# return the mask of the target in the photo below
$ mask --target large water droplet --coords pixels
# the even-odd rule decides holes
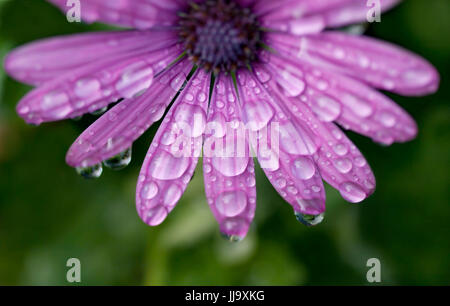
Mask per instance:
[[[296,97],[303,93],[306,87],[305,82],[301,79],[293,75],[287,71],[283,71],[285,72],[282,72],[282,76],[277,78],[277,83],[281,86],[283,90],[285,95],[289,97]]]
[[[114,170],[119,170],[123,169],[129,165],[131,161],[132,155],[132,149],[131,147],[126,150],[115,156],[109,159],[104,161],[103,164],[107,167]]]
[[[242,174],[246,169],[249,161],[249,157],[213,157],[211,160],[214,168],[222,174],[228,177],[233,177]]]
[[[314,164],[312,160],[309,158],[301,156],[302,157],[299,157],[293,162],[292,167],[292,172],[294,176],[300,179],[305,180],[312,178],[315,173],[316,169]]]
[[[140,194],[143,200],[150,200],[154,198],[158,193],[159,189],[156,183],[152,182],[143,187]]]
[[[353,167],[353,165],[351,161],[347,158],[339,158],[334,161],[335,166],[338,171],[344,174],[345,174],[351,171]]]
[[[198,137],[202,135],[205,129],[206,125],[206,117],[205,113],[201,107],[194,105],[183,103],[177,107],[174,116],[174,120],[179,128],[183,130],[183,134],[189,136],[194,137]]]
[[[317,215],[313,215],[303,214],[299,212],[295,212],[295,215],[298,221],[307,226],[314,226],[319,224],[323,221],[324,217],[324,213]]]
[[[311,101],[311,108],[316,115],[318,116],[321,121],[331,122],[337,119],[341,113],[341,104],[335,100],[329,97],[325,96],[315,96]]]
[[[223,233],[221,233],[221,236],[225,239],[230,242],[235,243],[239,242],[243,240],[243,238],[236,235],[230,235]]]
[[[167,188],[167,190],[165,192],[164,201],[163,199],[164,205],[166,205],[167,207],[171,207],[173,206],[178,202],[182,195],[182,191],[178,185],[174,184]]]
[[[90,167],[77,167],[76,169],[77,173],[87,179],[95,179],[100,177],[103,171],[102,165],[100,164],[95,165]]]
[[[154,156],[150,164],[148,170],[151,176],[154,178],[162,180],[171,180],[179,178],[185,173],[188,168],[190,164],[190,160],[187,158],[178,158],[167,152],[160,149]]]
[[[102,93],[100,93],[101,87],[101,83],[97,80],[92,78],[88,78],[86,79],[82,79],[77,82],[74,91],[76,95],[80,98],[88,98],[93,99],[91,98],[97,95]]]
[[[266,127],[274,115],[274,112],[268,101],[263,100],[255,101],[250,101],[245,102],[243,110],[244,112],[244,117],[249,128],[253,131],[258,131]]]
[[[215,201],[215,205],[219,213],[227,217],[234,217],[238,215],[244,211],[247,206],[247,198],[246,194],[242,191],[228,191],[230,192],[225,192],[221,194],[217,197]]]
[[[366,194],[362,188],[355,184],[351,182],[344,182],[346,183],[342,183],[339,187],[339,190],[343,198],[348,201],[353,203],[357,203],[360,202],[365,199],[367,195]]]

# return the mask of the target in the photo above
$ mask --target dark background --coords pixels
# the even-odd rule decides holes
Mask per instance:
[[[411,143],[382,147],[363,137],[349,133],[351,137],[368,159],[377,177],[377,192],[362,204],[347,204],[336,191],[328,188],[327,213],[325,221],[315,228],[306,228],[295,220],[291,208],[276,193],[262,173],[258,171],[258,205],[256,219],[248,236],[242,243],[230,244],[221,237],[205,199],[200,168],[179,204],[164,224],[156,228],[149,228],[141,222],[135,210],[135,187],[140,167],[155,130],[155,126],[134,145],[133,160],[129,167],[119,172],[106,170],[99,180],[87,181],[77,175],[64,161],[66,151],[74,140],[96,117],[89,115],[82,120],[47,124],[37,127],[28,126],[15,114],[15,105],[30,88],[9,78],[0,69],[0,285],[66,285],[66,260],[72,257],[80,258],[82,267],[82,285],[287,285],[366,284],[367,260],[375,256],[381,260],[383,284],[415,285],[450,285],[450,236],[449,175],[449,126],[450,0],[409,0],[382,17],[382,23],[370,25],[367,34],[398,44],[427,58],[439,69],[443,81],[437,95],[420,98],[392,97],[416,118],[420,129],[419,137]],[[58,10],[42,0],[0,0],[0,59],[14,47],[36,39],[62,34],[108,29],[101,25],[69,24]]]

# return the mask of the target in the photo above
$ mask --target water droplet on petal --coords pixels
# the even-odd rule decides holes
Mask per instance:
[[[239,242],[243,240],[243,238],[236,235],[230,235],[222,233],[221,232],[221,236],[225,239],[230,242],[235,243]]]
[[[182,195],[182,191],[178,185],[174,184],[170,186],[165,192],[164,200],[163,201],[165,206],[171,207],[175,205],[178,202]]]
[[[324,217],[324,213],[317,215],[313,215],[303,214],[299,212],[295,212],[296,219],[303,224],[307,226],[314,226],[319,224],[323,221]]]
[[[103,164],[107,167],[113,170],[119,170],[123,169],[129,165],[131,161],[132,155],[132,149],[131,147],[126,150],[115,156],[109,159],[104,161]]]
[[[100,177],[103,171],[102,165],[100,164],[95,165],[90,167],[77,167],[76,169],[77,173],[87,179],[95,179]]]
[[[148,170],[150,175],[154,178],[162,180],[171,180],[179,178],[185,173],[188,168],[190,164],[190,160],[187,158],[179,158],[175,157],[171,154],[165,151],[159,150],[155,155],[149,166]]]
[[[216,198],[215,202],[215,206],[219,213],[227,217],[234,217],[240,214],[244,211],[247,206],[247,198],[246,194],[242,191],[228,191],[230,192],[225,192],[221,194]]]
[[[292,172],[294,176],[300,179],[305,180],[312,178],[316,171],[316,170],[315,166],[312,160],[306,157],[300,156],[302,157],[299,157],[293,162],[292,167]]]
[[[343,198],[348,201],[354,203],[360,202],[365,199],[367,195],[366,194],[362,188],[355,184],[350,182],[344,182],[346,183],[342,183],[339,187],[339,190]]]
[[[154,198],[158,193],[159,189],[156,183],[152,182],[148,184],[143,188],[142,189],[140,194],[142,198],[146,200],[150,200]]]

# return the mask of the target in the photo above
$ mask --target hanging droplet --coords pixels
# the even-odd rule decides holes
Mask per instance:
[[[108,107],[106,106],[102,108],[92,112],[90,113],[95,116],[99,116],[105,113],[108,109]]]
[[[100,177],[103,171],[102,165],[100,164],[98,164],[91,167],[80,167],[76,168],[77,173],[87,179],[95,179]]]
[[[319,224],[323,221],[324,217],[324,213],[317,215],[312,215],[304,214],[297,212],[295,212],[295,215],[298,221],[307,226],[314,226]]]
[[[235,243],[239,242],[243,240],[243,238],[236,235],[232,235],[221,233],[222,237],[230,242]]]
[[[103,162],[104,166],[105,166],[113,170],[121,170],[128,166],[130,164],[132,155],[132,149],[131,147],[119,154]]]

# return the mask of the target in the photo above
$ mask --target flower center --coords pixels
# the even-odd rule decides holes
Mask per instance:
[[[239,68],[245,67],[258,59],[258,53],[262,44],[262,32],[256,16],[249,8],[242,7],[234,1],[230,0],[206,0],[200,3],[194,2],[190,2],[189,7],[186,11],[180,13],[179,26],[180,30],[179,35],[184,45],[184,49],[192,62],[208,71],[221,72],[230,72]]]

